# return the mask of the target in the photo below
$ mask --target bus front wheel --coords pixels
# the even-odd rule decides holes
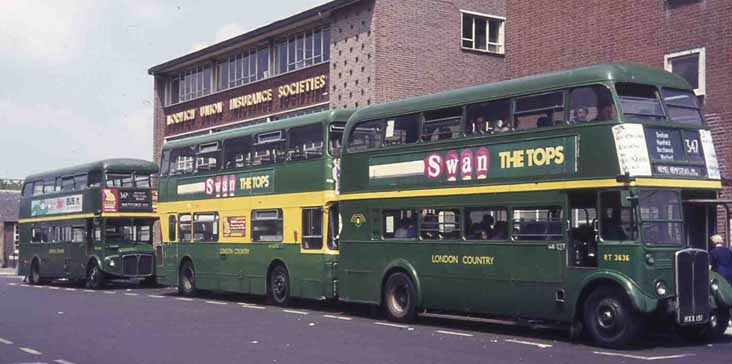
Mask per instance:
[[[39,264],[38,260],[33,260],[28,278],[29,283],[32,285],[39,285],[43,284],[43,281],[40,275],[40,271]]]
[[[179,274],[178,294],[184,296],[190,297],[195,296],[197,292],[196,287],[196,275],[194,267],[191,261],[186,260],[181,267]]]
[[[384,286],[383,293],[383,304],[389,320],[399,322],[412,322],[416,317],[416,305],[417,293],[414,284],[409,276],[402,272],[395,272],[389,276]]]
[[[270,301],[276,305],[281,306],[286,306],[289,302],[290,298],[289,281],[289,275],[286,268],[283,265],[279,264],[272,269],[269,278],[268,292]]]
[[[99,266],[94,259],[90,264],[87,273],[87,277],[86,284],[88,288],[96,290],[104,288],[105,284],[105,278],[104,274],[99,267]]]
[[[630,301],[624,291],[615,287],[601,287],[591,293],[584,306],[583,317],[584,324],[591,338],[598,346],[615,349],[625,347],[635,340],[641,331],[642,319],[634,310]]]

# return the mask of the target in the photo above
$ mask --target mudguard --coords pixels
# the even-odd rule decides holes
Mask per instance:
[[[386,273],[395,268],[404,270],[408,273],[414,283],[417,294],[417,308],[422,306],[423,299],[420,280],[419,279],[416,271],[410,262],[404,259],[399,258],[393,261],[386,265],[381,275],[383,283],[387,279]],[[381,293],[377,302],[380,302],[381,298],[379,298],[383,296],[382,288],[383,290],[383,284],[377,291]]]
[[[716,291],[711,292],[714,296],[717,306],[721,306],[732,307],[732,285],[723,277],[716,272],[710,270],[710,281],[717,280],[719,287]]]
[[[590,285],[592,285],[599,280],[609,280],[615,282],[623,288],[630,299],[635,309],[643,313],[649,313],[654,311],[657,309],[659,301],[657,298],[651,297],[643,293],[633,282],[630,278],[620,273],[613,271],[601,271],[603,270],[594,272],[583,279],[581,286],[583,290]],[[580,304],[580,296],[578,296],[575,303],[575,312]]]

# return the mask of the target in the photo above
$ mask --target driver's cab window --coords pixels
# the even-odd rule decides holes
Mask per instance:
[[[597,198],[595,192],[578,192],[570,194],[569,199],[570,206],[569,237],[569,241],[570,245],[568,250],[569,254],[568,261],[569,265],[575,267],[592,267],[597,266],[597,211],[596,206]]]
[[[633,210],[630,206],[630,200],[624,202],[621,191],[609,191],[600,194],[600,212],[599,217],[600,235],[603,241],[622,241],[635,240],[635,234],[633,226]]]

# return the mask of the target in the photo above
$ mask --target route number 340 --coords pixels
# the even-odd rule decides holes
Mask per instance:
[[[603,260],[607,262],[629,262],[630,260],[630,255],[626,254],[603,254]]]

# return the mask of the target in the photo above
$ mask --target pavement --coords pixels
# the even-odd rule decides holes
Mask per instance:
[[[16,268],[0,268],[0,276],[17,276],[17,272]]]
[[[223,294],[211,294],[194,298],[178,297],[170,287],[142,288],[133,283],[123,282],[101,291],[92,291],[62,282],[47,286],[28,286],[15,276],[0,276],[0,364],[35,363],[75,364],[94,363],[341,363],[581,363],[585,362],[618,364],[651,362],[664,363],[729,363],[732,356],[732,331],[723,341],[693,346],[668,335],[653,336],[631,350],[611,351],[569,341],[566,332],[552,329],[537,329],[432,316],[419,318],[415,324],[403,325],[385,321],[368,306],[333,303],[298,302],[287,308],[268,306],[261,297]]]

